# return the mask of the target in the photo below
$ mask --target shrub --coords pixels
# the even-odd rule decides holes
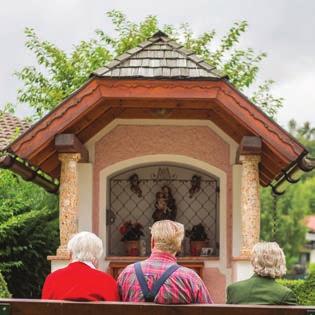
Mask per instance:
[[[50,265],[47,259],[47,255],[54,253],[59,242],[58,221],[57,198],[31,183],[23,181],[21,178],[5,170],[0,170],[0,271],[5,279],[9,290],[14,298],[36,298],[40,297],[41,289],[44,279],[50,270]]]
[[[313,267],[309,269],[309,274],[305,280],[278,280],[279,283],[291,289],[295,294],[300,305],[315,305],[315,268]]]
[[[282,285],[287,287],[293,291],[297,298],[298,304],[304,305],[304,303],[303,303],[305,299],[303,295],[304,294],[303,292],[304,284],[305,280],[292,280],[282,279],[276,281]]]
[[[8,290],[7,285],[1,273],[0,274],[0,298],[9,298],[10,296],[10,294]]]

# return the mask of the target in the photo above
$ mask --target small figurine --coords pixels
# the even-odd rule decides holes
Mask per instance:
[[[169,219],[175,221],[176,219],[177,213],[177,209],[176,202],[172,194],[171,188],[169,186],[165,185],[162,187],[162,191],[164,195],[169,213]]]
[[[197,193],[200,191],[201,183],[201,176],[195,175],[193,175],[191,181],[191,188],[189,190],[189,198],[191,198]]]
[[[152,216],[154,222],[161,220],[169,219],[174,221],[176,218],[177,213],[177,209],[175,200],[172,195],[171,189],[170,187],[166,185],[162,187],[161,191],[157,192],[156,195],[155,210]]]
[[[155,210],[152,216],[154,222],[166,219],[167,205],[166,200],[164,196],[163,192],[160,191],[156,193],[156,195]]]
[[[139,198],[142,197],[142,191],[140,187],[139,186],[140,182],[139,177],[136,173],[132,175],[131,175],[128,180],[130,184],[130,190],[138,196]]]

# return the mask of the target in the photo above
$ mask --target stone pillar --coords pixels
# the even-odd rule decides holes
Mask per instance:
[[[242,164],[241,193],[241,256],[249,258],[252,249],[255,244],[259,241],[260,231],[260,206],[259,183],[259,172],[258,165],[260,161],[260,155],[240,155],[240,161]]]
[[[59,212],[60,240],[60,245],[57,251],[57,257],[60,259],[69,259],[69,253],[67,249],[67,244],[70,237],[74,234],[78,232],[78,204],[79,192],[78,169],[78,162],[80,159],[80,153],[59,153],[58,157],[61,162],[60,189],[59,187]]]

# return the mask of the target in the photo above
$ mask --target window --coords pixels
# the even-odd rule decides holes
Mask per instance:
[[[219,187],[219,180],[215,177],[193,169],[177,165],[163,165],[146,166],[135,168],[116,175],[109,179],[108,201],[109,206],[107,210],[107,256],[125,256],[125,250],[124,243],[120,241],[122,236],[119,231],[119,227],[124,223],[128,221],[140,223],[144,228],[144,232],[145,236],[141,238],[143,248],[142,255],[148,255],[150,251],[150,232],[149,227],[154,223],[154,219],[158,219],[159,209],[164,207],[163,202],[167,204],[166,218],[173,218],[177,221],[185,224],[185,230],[190,230],[195,225],[202,223],[205,228],[208,239],[208,243],[207,247],[212,248],[211,255],[215,256],[219,256],[219,211],[218,207]],[[185,238],[183,245],[183,251],[181,255],[190,256],[189,239]]]

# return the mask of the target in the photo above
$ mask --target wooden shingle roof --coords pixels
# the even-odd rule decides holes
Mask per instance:
[[[19,135],[25,131],[30,127],[30,124],[24,120],[21,120],[14,116],[8,113],[2,112],[0,112],[0,151],[2,150],[8,145]]]
[[[98,77],[141,78],[189,79],[220,79],[224,77],[220,72],[190,51],[184,48],[179,44],[172,40],[164,33],[160,31],[155,34],[147,41],[117,57],[103,68],[96,70],[93,74]]]

